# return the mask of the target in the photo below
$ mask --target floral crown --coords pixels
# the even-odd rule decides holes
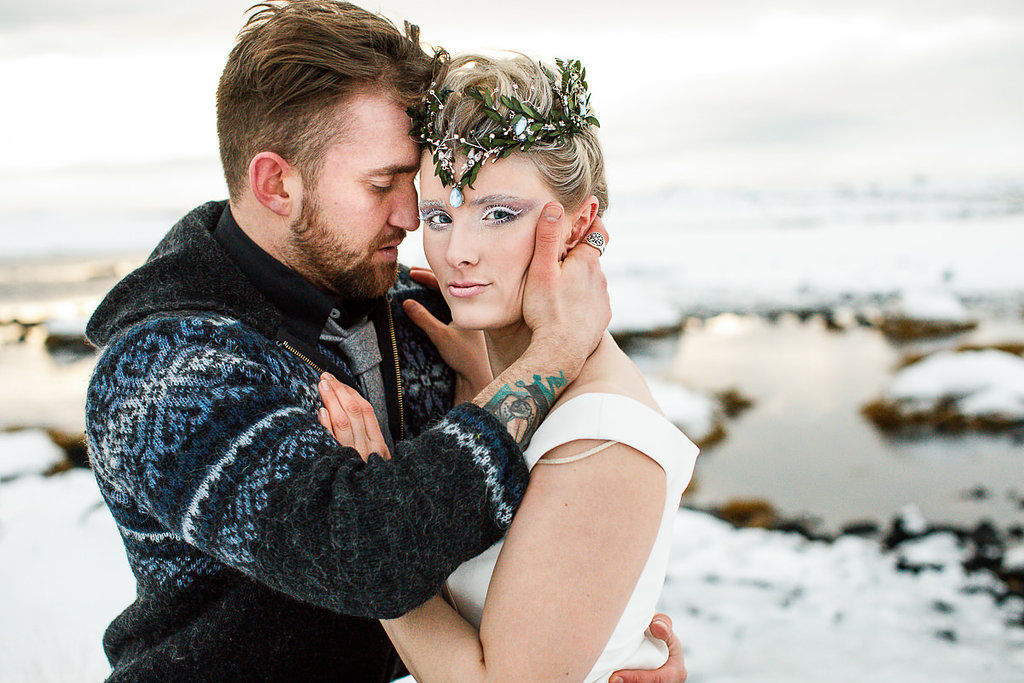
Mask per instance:
[[[438,177],[444,186],[453,186],[448,202],[455,208],[464,202],[462,187],[472,187],[480,168],[486,160],[504,158],[516,150],[526,151],[538,143],[548,143],[572,136],[592,126],[599,127],[599,122],[590,112],[590,96],[587,91],[586,72],[579,61],[555,59],[561,77],[557,79],[545,65],[538,64],[552,85],[553,101],[549,114],[545,117],[532,105],[519,99],[472,88],[466,89],[465,94],[481,103],[485,115],[497,125],[497,131],[485,134],[475,131],[464,137],[451,133],[441,139],[436,124],[452,91],[445,89],[437,90],[433,83],[419,106],[407,110],[413,122],[410,134],[414,139],[430,148]],[[466,155],[464,168],[457,179],[454,161],[457,150]]]

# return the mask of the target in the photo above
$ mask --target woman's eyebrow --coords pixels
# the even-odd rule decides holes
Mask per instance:
[[[427,209],[444,208],[442,202],[435,200],[427,200],[419,202],[419,209]]]
[[[477,198],[470,202],[470,206],[479,206],[484,204],[497,203],[522,202],[522,198],[506,195],[495,194]]]

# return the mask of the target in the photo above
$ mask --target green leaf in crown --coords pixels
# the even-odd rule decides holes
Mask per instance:
[[[452,186],[448,202],[454,207],[460,207],[464,200],[462,188],[472,186],[485,160],[505,158],[515,150],[526,151],[537,144],[552,143],[564,138],[569,138],[591,126],[600,127],[599,121],[590,112],[590,96],[587,91],[586,72],[579,61],[555,59],[560,74],[557,78],[544,64],[539,66],[552,84],[553,104],[546,117],[531,103],[517,98],[472,88],[466,90],[464,94],[480,102],[485,116],[499,127],[498,131],[487,134],[473,132],[463,139],[452,133],[442,139],[436,128],[451,92],[447,89],[436,90],[433,83],[418,107],[409,107],[407,111],[412,121],[410,136],[431,150],[436,174],[445,187]],[[457,181],[454,163],[457,153],[467,157]],[[495,102],[495,95],[503,110]]]

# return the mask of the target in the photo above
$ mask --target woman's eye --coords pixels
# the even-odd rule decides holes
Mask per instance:
[[[433,213],[421,214],[419,219],[428,227],[436,229],[440,229],[449,224],[451,224],[452,220],[446,213],[442,212],[431,212]]]
[[[521,212],[515,210],[507,207],[499,207],[491,207],[484,215],[484,220],[496,224],[502,224],[513,220],[518,217]]]

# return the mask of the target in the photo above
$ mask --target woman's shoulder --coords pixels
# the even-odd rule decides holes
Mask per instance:
[[[645,405],[658,413],[662,412],[640,371],[607,334],[597,349],[588,359],[576,380],[569,385],[555,403],[553,409],[586,394],[616,394],[625,396]]]
[[[696,457],[697,449],[663,414],[638,369],[616,346],[604,346],[591,356],[579,378],[568,387],[535,434],[526,454],[530,466],[542,459],[559,461],[574,457],[610,442],[616,444],[608,449],[623,455],[633,453],[644,455],[658,463],[667,473],[681,471]]]

